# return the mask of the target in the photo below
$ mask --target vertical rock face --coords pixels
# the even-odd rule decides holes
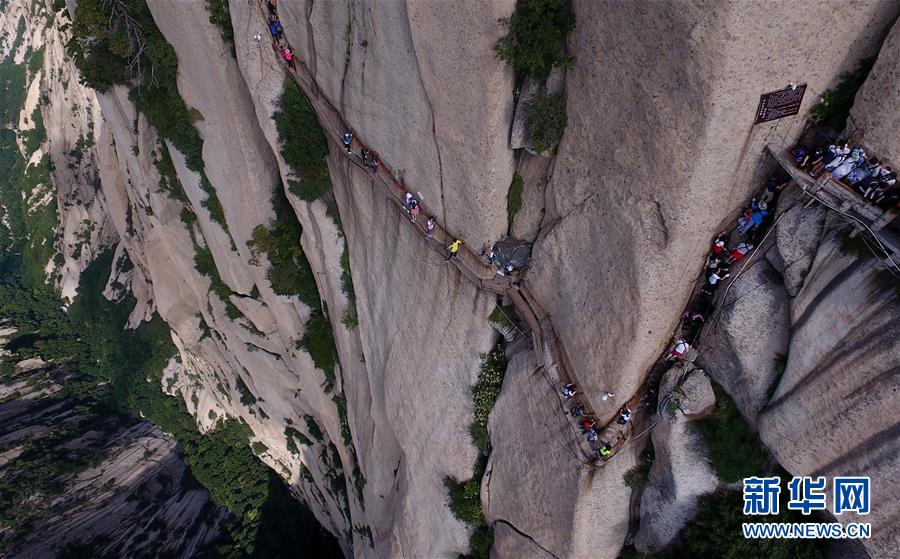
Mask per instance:
[[[749,264],[732,283],[720,304],[719,315],[704,330],[704,336],[699,347],[700,363],[710,371],[714,379],[731,395],[740,411],[751,424],[755,422],[757,415],[768,399],[768,392],[777,380],[779,361],[782,367],[787,354],[790,335],[789,296],[780,277],[764,257]]]
[[[883,45],[877,60],[864,85],[857,93],[849,125],[863,130],[862,141],[878,157],[893,163],[895,170],[900,163],[900,139],[896,133],[900,126],[900,113],[896,109],[900,101],[900,26],[894,25]]]
[[[491,47],[503,31],[495,21],[512,13],[514,1],[415,2],[411,1],[372,2],[355,0],[344,4],[333,2],[300,2],[287,4],[279,9],[288,40],[298,49],[322,89],[347,122],[356,129],[359,139],[378,151],[383,162],[395,170],[445,222],[475,246],[495,240],[505,229],[504,197],[512,176],[513,153],[505,147],[512,110],[512,71],[494,58]]]
[[[872,478],[873,490],[884,496],[895,495],[900,488],[897,457],[900,452],[896,411],[900,406],[900,347],[898,343],[900,312],[896,291],[896,278],[878,265],[876,260],[845,253],[837,240],[831,239],[820,247],[816,260],[803,288],[791,305],[791,339],[787,367],[777,390],[759,418],[760,436],[782,465],[795,475],[841,476],[866,475]],[[848,513],[839,517],[842,522],[863,521],[872,523],[873,538],[863,543],[876,556],[887,556],[897,548],[897,520],[900,511],[894,498],[873,499],[872,514],[864,519]]]
[[[248,244],[256,227],[272,222],[271,192],[297,178],[283,159],[273,117],[286,76],[265,42],[257,49],[252,33],[267,34],[258,2],[229,2],[236,47],[233,57],[201,2],[148,1],[158,27],[179,57],[178,89],[197,121],[207,178],[221,203],[227,229],[210,215],[201,178],[170,143],[166,147],[188,200],[173,199],[159,188],[163,145],[120,86],[82,104],[101,109],[90,160],[102,182],[95,212],[60,207],[65,224],[91,219],[104,225],[89,239],[90,250],[118,240],[136,268],[117,271],[138,298],[132,325],[158,311],[170,326],[184,366],[167,379],[167,390],[182,397],[203,430],[227,415],[249,424],[261,459],[278,471],[354,556],[444,557],[466,552],[469,530],[447,508],[444,478],[468,479],[477,456],[467,429],[473,414],[470,390],[480,359],[495,339],[487,320],[494,302],[461,279],[405,224],[372,179],[335,150],[327,158],[340,224],[321,200],[308,202],[286,193],[304,233],[300,239],[333,331],[338,359],[333,392],[308,353],[299,348],[314,310],[294,296],[277,295]],[[543,193],[529,190],[520,230],[537,238],[529,284],[563,340],[578,383],[603,420],[634,392],[667,340],[700,268],[710,236],[769,171],[761,153],[766,142],[790,142],[801,132],[803,116],[819,94],[872,50],[898,6],[873,0],[838,6],[811,2],[776,11],[767,2],[703,5],[574,2],[578,23],[568,45],[576,61],[567,71],[568,127],[554,162],[532,162],[534,175],[551,174]],[[317,84],[366,146],[375,151],[450,229],[475,248],[506,231],[505,196],[515,164],[507,143],[512,107],[513,72],[492,57],[491,46],[502,31],[495,20],[512,12],[514,2],[281,2],[278,8],[287,37]],[[877,410],[890,405],[897,364],[889,335],[896,317],[868,262],[841,273],[846,257],[819,253],[809,278],[794,277],[789,368],[759,426],[764,439],[790,471],[832,471],[850,440],[866,441],[846,463],[894,483],[895,423]],[[555,389],[534,373],[534,354],[516,354],[489,425],[494,449],[483,488],[486,518],[494,524],[497,556],[616,557],[628,530],[628,496],[622,475],[636,462],[634,449],[620,453],[601,470],[590,469],[568,451],[572,438]],[[791,80],[810,87],[799,116],[751,127],[759,93],[784,87]],[[195,262],[196,251],[208,249],[239,317],[234,318]],[[751,278],[769,282],[765,307],[785,321],[786,293],[764,261]],[[730,389],[747,389],[744,413],[754,417],[774,376],[769,370]],[[342,288],[341,256],[347,250],[360,325],[350,329],[339,320],[351,303]],[[809,435],[823,426],[844,436],[831,453],[820,439],[809,453],[780,434]],[[656,511],[690,511],[690,499],[714,482],[703,470],[693,485]],[[838,368],[818,369],[833,359],[873,368],[850,378],[835,378]],[[646,545],[668,541],[678,527],[661,523],[644,534]],[[878,62],[872,75],[894,85],[895,53]],[[826,417],[807,395],[821,392],[835,405]],[[887,99],[889,89],[866,85],[860,99]],[[859,348],[844,355],[841,324],[850,329]],[[73,294],[79,263],[59,283]],[[892,136],[871,128],[870,138],[887,147]],[[76,171],[70,182],[81,192],[89,174]],[[56,131],[56,145],[67,146],[76,136]],[[309,441],[291,447],[291,428]],[[185,207],[197,214],[196,223],[182,223]],[[765,347],[785,341],[781,326]],[[859,322],[858,309],[870,309],[871,322]],[[766,359],[759,354],[742,366],[755,368]],[[823,42],[821,28],[842,29]],[[597,394],[613,390],[617,398],[600,402]],[[720,360],[734,358],[723,340]],[[879,111],[853,109],[860,120]],[[677,444],[690,448],[689,429]],[[878,420],[856,420],[861,409]],[[346,420],[337,406],[346,398]],[[897,517],[887,504],[884,519]],[[660,474],[660,488],[673,480]]]
[[[204,209],[201,181],[171,144],[166,146],[197,222],[190,230],[179,219],[184,204],[160,191],[157,165],[163,152],[155,133],[136,112],[124,89],[116,88],[98,99],[106,120],[98,129],[99,168],[111,220],[135,266],[131,284],[146,287],[138,297],[141,316],[156,310],[169,323],[184,366],[167,380],[167,389],[182,396],[203,429],[224,416],[243,418],[266,449],[260,457],[288,478],[328,529],[343,537],[345,550],[362,555],[442,556],[466,551],[468,532],[446,508],[444,477],[469,478],[476,456],[466,429],[472,415],[470,386],[479,366],[478,353],[490,349],[494,336],[486,320],[493,302],[463,282],[403,224],[367,175],[348,165],[341,152],[328,160],[343,229],[337,227],[321,201],[309,203],[288,195],[305,233],[300,239],[315,274],[320,294],[328,306],[339,358],[336,387],[346,397],[352,446],[344,445],[340,415],[309,355],[296,348],[311,310],[295,298],[275,295],[266,277],[266,263],[254,266],[247,244],[254,228],[271,220],[271,190],[295,178],[279,155],[279,139],[271,119],[285,78],[272,53],[255,48],[252,33],[266,30],[256,4],[232,2],[231,14],[236,35],[235,60],[201,4],[149,2],[155,21],[179,58],[178,86],[204,142],[205,172],[222,205],[227,231]],[[474,2],[461,9],[449,4],[351,5],[352,21],[335,3],[279,7],[286,33],[337,106],[344,102],[347,118],[361,139],[380,152],[384,164],[403,171],[412,188],[472,244],[497,238],[506,225],[503,197],[514,165],[504,140],[511,108],[512,73],[492,56],[489,48],[499,32],[495,20],[512,10],[512,2],[486,7]],[[208,248],[242,318],[229,318],[221,300],[209,291],[209,279],[195,269],[195,244]],[[341,254],[347,243],[360,325],[354,332],[338,320],[349,301],[341,291]],[[290,426],[312,441],[290,452],[284,434]],[[307,416],[322,429],[321,443],[308,429]],[[347,51],[343,32],[349,20],[354,42]],[[460,42],[457,29],[467,29],[473,40]],[[306,18],[319,18],[329,25],[309,26]],[[434,415],[440,409],[440,421],[418,421]],[[372,541],[361,535],[370,526]]]
[[[715,407],[715,396],[710,381],[704,372],[687,363],[674,367],[663,377],[660,393],[676,399],[677,405],[672,405],[672,410],[661,410],[661,416],[653,430],[652,437],[655,459],[645,488],[642,494],[640,528],[634,542],[636,549],[644,552],[662,549],[674,539],[686,521],[696,515],[698,497],[715,490],[719,481],[710,465],[702,435],[690,425],[691,421],[708,415]],[[671,391],[676,389],[680,392],[677,398]]]
[[[683,307],[709,241],[719,224],[744,200],[766,172],[761,148],[768,141],[791,142],[802,128],[802,117],[788,118],[752,127],[759,94],[786,86],[789,81],[809,84],[801,115],[835,79],[877,48],[877,40],[897,13],[896,3],[874,1],[838,6],[810,2],[777,11],[767,2],[701,5],[666,4],[574,3],[578,24],[568,40],[576,62],[567,73],[568,128],[561,143],[545,197],[547,214],[536,247],[530,283],[542,306],[553,309],[554,325],[567,345],[578,379],[599,411],[610,418],[620,402],[600,403],[597,394],[613,389],[619,398],[629,398],[662,348]],[[842,34],[822,42],[819,27],[842,29]],[[616,324],[612,330],[597,325]]]

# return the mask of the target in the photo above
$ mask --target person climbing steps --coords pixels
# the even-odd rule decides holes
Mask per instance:
[[[281,24],[279,20],[274,16],[270,16],[269,23],[269,29],[272,36],[276,41],[281,37],[283,33]]]
[[[352,141],[354,136],[353,130],[349,130],[351,131],[344,132],[342,136],[342,141],[345,148],[347,154],[350,154],[351,152]]]
[[[287,46],[281,48],[281,54],[288,67],[292,70],[296,70],[293,58],[293,54],[291,49]]]
[[[445,261],[449,261],[452,258],[456,257],[462,240],[456,239],[447,247],[449,252],[448,256],[445,259]]]
[[[561,392],[563,396],[567,399],[571,399],[573,397],[577,394],[577,390],[575,384],[569,383],[562,388]]]

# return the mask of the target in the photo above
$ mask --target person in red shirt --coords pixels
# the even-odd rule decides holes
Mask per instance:
[[[736,248],[732,250],[728,260],[729,263],[733,263],[740,260],[755,247],[753,244],[741,242]]]

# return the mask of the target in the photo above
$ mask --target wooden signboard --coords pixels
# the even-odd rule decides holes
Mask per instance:
[[[798,114],[807,87],[806,83],[771,92],[760,95],[760,100],[756,115],[755,125],[757,124]]]

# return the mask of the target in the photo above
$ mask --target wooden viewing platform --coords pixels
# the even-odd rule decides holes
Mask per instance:
[[[809,193],[864,223],[878,238],[887,250],[895,257],[900,256],[900,233],[889,226],[900,214],[895,207],[885,210],[865,200],[848,185],[831,177],[827,171],[817,178],[813,178],[806,172],[797,167],[791,153],[783,147],[769,143],[765,148],[779,164],[804,191]]]

